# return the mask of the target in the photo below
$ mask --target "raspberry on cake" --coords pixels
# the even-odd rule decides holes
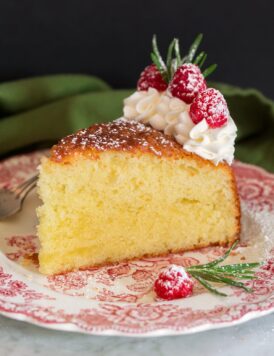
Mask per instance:
[[[210,89],[205,90],[198,95],[193,102],[190,107],[190,116],[193,122],[197,124],[205,119],[208,124],[211,128],[215,128],[220,127],[224,125],[228,122],[229,117],[229,113],[226,102],[224,98],[220,92],[212,88],[208,88]]]
[[[139,79],[137,85],[138,90],[142,91],[143,90],[147,90],[150,88],[154,88],[158,90],[159,91],[165,91],[167,88],[167,84],[164,80],[160,72],[154,63],[151,65],[147,66],[141,74]]]
[[[154,65],[145,70],[139,81],[137,92],[125,100],[124,118],[105,124],[97,124],[64,138],[52,148],[50,157],[42,160],[38,188],[43,204],[38,210],[39,221],[38,234],[41,245],[39,253],[40,272],[48,275],[148,256],[155,256],[213,245],[230,245],[240,237],[240,206],[233,172],[230,166],[233,158],[236,127],[221,97],[207,88],[194,89],[193,103],[185,102],[183,96],[173,96],[169,86],[177,69],[190,62],[196,67],[202,65],[205,58],[203,52],[194,59],[200,37],[194,43],[186,57],[180,56],[178,40],[173,40],[169,49],[166,63],[161,59],[154,36],[152,58]],[[212,65],[204,73],[208,74],[212,69]],[[188,75],[181,80],[189,80]],[[205,107],[204,102],[211,104]],[[223,105],[220,111],[220,101]]]
[[[200,68],[196,65],[189,63],[184,64],[177,69],[171,82],[169,86],[169,90],[173,96],[178,98],[189,104],[194,100],[198,93],[204,91],[207,87],[205,80],[201,72]]]

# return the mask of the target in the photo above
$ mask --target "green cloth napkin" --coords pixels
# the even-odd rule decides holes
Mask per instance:
[[[44,143],[52,143],[62,137],[75,131],[80,128],[86,127],[96,122],[104,122],[112,120],[122,115],[123,99],[134,90],[112,90],[109,85],[96,77],[81,75],[52,75],[54,76],[39,77],[0,84],[0,158],[35,144],[35,148]],[[262,166],[270,171],[274,171],[274,102],[266,98],[259,92],[253,89],[242,89],[221,83],[209,83],[218,89],[225,95],[232,116],[238,127],[238,135],[236,147],[236,158],[248,162]]]

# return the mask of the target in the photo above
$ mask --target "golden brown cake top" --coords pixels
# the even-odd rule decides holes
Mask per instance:
[[[68,136],[59,141],[57,145],[53,146],[51,153],[51,159],[57,162],[64,162],[75,154],[79,154],[88,155],[95,158],[101,151],[117,151],[149,153],[159,156],[181,156],[189,153],[182,149],[181,145],[177,143],[173,137],[143,124],[133,121],[128,121],[124,119],[119,119],[109,123],[95,124],[88,128],[80,130],[76,133]]]

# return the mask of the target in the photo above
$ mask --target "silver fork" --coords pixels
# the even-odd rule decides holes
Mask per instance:
[[[15,214],[21,210],[24,200],[30,191],[36,186],[36,182],[38,178],[38,174],[36,174],[18,186],[7,189],[7,188],[0,189],[0,220],[11,216]]]

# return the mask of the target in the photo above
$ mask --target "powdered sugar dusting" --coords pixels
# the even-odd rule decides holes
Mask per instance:
[[[227,123],[230,116],[228,108],[225,100],[222,94],[217,90],[212,88],[208,88],[208,89],[198,94],[190,108],[190,115],[192,120],[196,125],[200,122],[205,119],[210,127],[213,128],[221,127]]]
[[[180,266],[172,264],[160,274],[156,280],[154,285],[154,289],[156,293],[159,297],[167,300],[180,298],[187,297],[191,295],[193,290],[194,282],[184,268]]]
[[[237,251],[242,253],[246,258],[247,261],[265,261],[270,258],[272,253],[271,251],[274,247],[274,240],[273,236],[274,226],[274,216],[273,211],[263,210],[264,211],[258,210],[257,212],[254,208],[251,212],[249,205],[242,202],[241,207],[242,214],[241,225],[242,229],[241,236],[241,245],[244,247],[238,247]]]
[[[172,95],[180,99],[189,104],[192,102],[199,92],[201,92],[207,88],[206,83],[202,74],[198,66],[191,63],[186,63],[177,69],[173,78],[170,84],[169,89]]]
[[[133,120],[147,125],[151,125],[156,130],[163,132],[167,135],[172,135],[179,144],[181,144],[184,150],[198,155],[205,159],[212,161],[216,165],[225,160],[230,166],[234,158],[235,142],[237,128],[233,120],[230,116],[226,103],[221,93],[214,89],[210,88],[198,95],[191,105],[187,105],[184,101],[172,96],[169,90],[160,93],[155,88],[149,88],[148,91],[137,91],[124,100],[124,117],[130,121]]]
[[[165,275],[172,277],[175,273],[178,277],[179,278],[186,279],[190,279],[190,278],[185,269],[184,268],[184,267],[178,265],[172,264],[165,273],[167,274]]]
[[[156,64],[152,64],[152,65],[147,66],[141,74],[139,79],[137,85],[138,90],[147,90],[150,88],[154,88],[160,91],[164,91],[167,87],[167,83],[163,80],[163,78],[161,74],[155,65]]]
[[[168,136],[161,132],[156,130],[151,127],[135,121],[131,121],[121,118],[110,123],[104,124],[96,124],[88,128],[80,130],[75,134],[63,138],[58,144],[53,147],[51,158],[58,162],[63,161],[65,157],[71,156],[76,153],[96,153],[109,150],[126,151],[132,151],[140,150],[144,153],[146,152],[151,153],[157,156],[167,155],[169,156],[173,153],[182,151],[182,147],[176,142],[172,136]]]

